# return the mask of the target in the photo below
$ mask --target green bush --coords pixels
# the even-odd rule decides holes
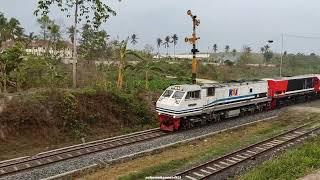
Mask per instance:
[[[76,98],[72,93],[68,92],[66,92],[63,97],[62,104],[62,114],[63,122],[66,123],[66,128],[67,126],[68,132],[70,130],[73,136],[80,138],[85,136],[85,131],[86,133],[87,128],[86,124],[84,122],[77,119],[77,102]]]

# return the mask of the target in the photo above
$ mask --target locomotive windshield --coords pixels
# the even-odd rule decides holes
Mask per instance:
[[[170,97],[172,95],[173,91],[171,90],[166,90],[163,94],[162,96],[165,97]]]
[[[180,91],[176,91],[173,96],[172,98],[177,99],[182,99],[185,93],[186,92]]]

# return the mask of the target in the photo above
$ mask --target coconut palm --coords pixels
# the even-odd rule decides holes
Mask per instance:
[[[130,38],[131,39],[130,43],[134,46],[139,42],[137,41],[138,39],[136,34],[132,34]]]
[[[166,36],[164,40],[164,43],[163,44],[166,49],[167,49],[167,55],[166,53],[167,58],[169,54],[169,51],[168,53],[170,45],[168,44],[172,43],[171,38],[170,36]]]
[[[33,40],[37,38],[36,34],[35,36],[33,31],[32,33],[31,31],[31,33],[28,34],[30,35],[25,35],[25,41],[24,39],[25,45],[26,48],[30,48],[30,45]]]
[[[48,34],[48,27],[52,25],[53,21],[51,20],[50,19],[48,16],[43,16],[39,19],[37,19],[37,21],[40,25],[40,27],[42,30],[42,32],[43,40],[47,40]]]
[[[55,41],[59,38],[61,37],[60,28],[60,26],[56,24],[52,24],[49,29],[50,37],[53,41]]]
[[[160,60],[160,48],[162,44],[162,42],[163,42],[161,38],[157,38],[156,43],[157,43],[158,53],[158,57]]]
[[[4,16],[0,14],[0,41],[3,42],[8,40],[12,40],[21,39],[23,35],[23,29],[24,28],[20,27],[20,23],[17,19],[13,18],[11,18],[8,22],[7,20]]]
[[[233,49],[232,52],[233,57],[235,57],[237,52],[237,50],[235,49]]]
[[[74,41],[74,31],[75,29],[73,25],[71,26],[67,29],[67,34],[70,36],[68,36],[72,44]]]
[[[71,26],[67,29],[67,34],[70,36],[68,36],[72,44],[74,43],[75,31],[75,29],[73,25]],[[73,53],[74,53],[72,50],[72,56],[73,58]],[[78,31],[77,32],[78,34]]]
[[[4,38],[6,23],[7,25],[7,20],[1,12],[0,15],[0,48],[1,46],[3,41],[5,41],[5,36]]]
[[[252,50],[251,47],[247,46],[244,46],[243,49],[245,55],[248,56],[250,55]]]
[[[149,88],[149,77],[150,73],[154,73],[163,72],[163,70],[157,66],[152,64],[152,63],[151,59],[145,59],[135,67],[135,70],[140,71],[144,71],[145,77],[145,89],[148,90]]]
[[[13,18],[11,18],[8,23],[7,25],[7,29],[8,29],[10,35],[10,39],[17,40],[15,39],[20,39],[23,35],[23,29],[24,28],[20,27],[20,23],[17,19]]]
[[[174,58],[176,54],[175,52],[175,48],[177,44],[179,38],[178,38],[177,34],[175,34],[172,36],[172,40],[174,47]]]
[[[231,46],[227,45],[225,47],[225,52],[228,53],[230,49],[230,47]]]
[[[214,53],[216,53],[218,49],[218,47],[216,43],[215,45],[214,43],[213,48]]]
[[[266,63],[265,54],[266,50],[265,47],[261,47],[260,50],[261,53],[263,58],[264,63]]]
[[[127,55],[131,55],[135,56],[139,59],[143,59],[142,57],[135,52],[131,50],[127,49],[127,46],[129,39],[128,37],[127,39],[122,41],[119,45],[118,52],[119,57],[118,74],[117,87],[120,89],[122,89],[123,86],[124,72],[126,65],[126,59]]]
[[[61,38],[60,26],[56,24],[53,23],[52,25],[48,27],[49,32],[48,33],[49,41],[51,42],[48,42],[47,51],[46,49],[47,53],[46,51],[47,55],[49,52],[50,46],[52,46],[51,49],[52,47],[54,51],[52,52],[56,52],[55,50],[57,49],[57,45],[59,41]]]

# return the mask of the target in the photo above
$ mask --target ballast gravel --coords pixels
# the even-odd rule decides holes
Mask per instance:
[[[60,162],[47,165],[36,169],[32,169],[16,174],[11,175],[9,176],[1,177],[0,180],[14,180],[37,179],[41,179],[53,176],[71,171],[96,164],[102,165],[111,164],[112,162],[128,156],[135,156],[140,153],[147,151],[153,150],[174,144],[174,143],[184,141],[190,139],[194,139],[197,137],[201,137],[208,134],[244,124],[260,120],[266,118],[279,115],[281,110],[275,110],[241,118],[238,118],[226,120],[219,123],[212,124],[212,125],[172,134],[162,137],[145,142],[142,142],[135,144],[105,151],[84,156]]]

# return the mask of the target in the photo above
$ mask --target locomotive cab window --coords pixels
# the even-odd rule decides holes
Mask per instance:
[[[162,96],[165,97],[170,97],[172,95],[173,91],[171,90],[166,90],[163,94]]]
[[[185,92],[180,91],[176,91],[173,95],[172,98],[177,99],[182,99],[185,93]]]
[[[215,96],[215,88],[213,87],[209,87],[207,90],[207,97],[214,96]]]
[[[192,91],[188,92],[185,99],[187,100],[188,99],[200,99],[200,90],[198,91]]]

